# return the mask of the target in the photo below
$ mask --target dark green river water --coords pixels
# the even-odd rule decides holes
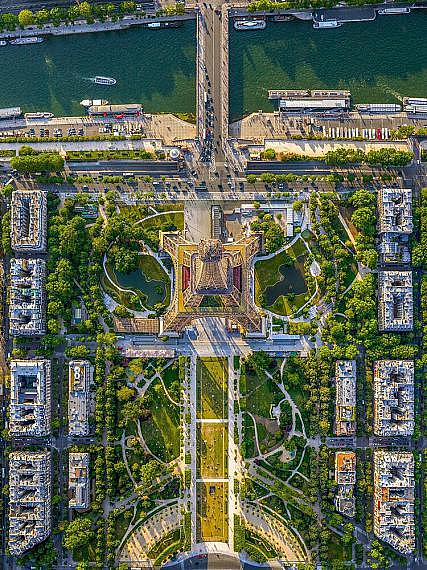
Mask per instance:
[[[82,99],[105,98],[111,103],[140,102],[148,112],[170,111],[175,112],[192,112],[195,106],[195,22],[191,21],[176,29],[153,30],[138,28],[121,31],[46,38],[43,43],[29,46],[10,46],[0,47],[0,74],[2,81],[0,88],[0,107],[20,105],[27,111],[39,110],[50,111],[58,115],[84,114],[79,103]],[[111,87],[95,85],[87,79],[98,75],[115,77],[118,83]]]
[[[268,89],[289,88],[347,88],[351,90],[354,102],[392,102],[405,95],[427,96],[427,14],[418,12],[410,15],[377,17],[374,22],[347,24],[338,29],[314,30],[311,23],[296,22],[284,23],[269,23],[264,31],[230,32],[230,110],[233,120],[252,111],[273,109],[267,98]],[[147,112],[195,112],[195,22],[186,22],[181,28],[160,30],[136,29],[123,31],[48,38],[41,44],[29,46],[8,46],[0,48],[0,107],[20,105],[26,111],[43,110],[62,115],[83,114],[79,101],[86,98],[107,98],[111,103],[142,102]],[[112,76],[117,79],[117,85],[110,87],[94,85],[87,79],[96,75]]]
[[[231,33],[230,40],[232,57],[230,57],[230,115],[235,119],[245,114],[259,110],[273,110],[268,98],[268,89],[346,88],[352,92],[354,102],[397,102],[399,97],[406,95],[427,97],[427,12],[419,12],[408,15],[378,16],[374,22],[350,23],[335,29],[314,30],[309,22],[268,23],[266,30],[237,32]]]

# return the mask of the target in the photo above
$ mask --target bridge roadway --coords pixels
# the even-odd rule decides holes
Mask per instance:
[[[201,148],[200,157],[206,167],[199,172],[203,178],[211,179],[213,171],[217,172],[220,178],[226,177],[227,172],[227,159],[233,155],[228,145],[228,20],[228,6],[222,6],[221,0],[212,0],[211,2],[199,3],[197,17],[197,38],[198,42],[197,61],[197,133]]]

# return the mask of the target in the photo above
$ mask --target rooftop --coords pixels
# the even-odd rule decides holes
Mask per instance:
[[[10,365],[11,378],[10,383],[10,432],[12,436],[44,436],[50,434],[51,404],[51,364],[49,360],[11,360]]]
[[[410,331],[413,327],[413,302],[412,271],[379,271],[378,287],[379,305],[378,309],[379,313],[379,331]]]
[[[46,244],[46,227],[47,203],[46,192],[38,190],[21,190],[12,192],[11,209],[11,236],[12,248],[18,252],[39,252],[44,251]]]
[[[45,295],[44,280],[45,282],[45,261],[41,259],[15,259],[11,259],[10,270],[10,278],[11,282],[10,291],[10,302],[9,311],[10,327],[9,331],[12,336],[39,336],[45,333],[44,311]]]
[[[9,456],[9,527],[8,548],[12,556],[20,556],[25,552],[43,541],[49,536],[51,529],[51,452],[26,452],[12,452]]]
[[[374,532],[377,537],[386,542],[403,554],[409,554],[415,549],[414,518],[414,461],[413,454],[409,452],[379,450],[374,452]]]

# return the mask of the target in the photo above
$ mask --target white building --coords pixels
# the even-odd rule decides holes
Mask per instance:
[[[374,452],[374,534],[380,539],[386,542],[403,554],[409,554],[415,549],[414,514],[414,461],[413,454],[409,452],[379,450]]]
[[[69,361],[69,393],[68,410],[69,434],[73,436],[87,436],[89,433],[89,417],[90,395],[90,387],[93,376],[93,368],[89,361],[79,360]]]
[[[335,480],[337,484],[337,492],[335,498],[335,506],[337,511],[349,517],[354,517],[355,513],[355,504],[354,487],[356,480],[356,454],[352,451],[340,451],[335,453]]]
[[[409,436],[413,434],[414,428],[414,362],[407,360],[382,360],[374,363],[374,434],[381,436]]]
[[[379,331],[411,331],[413,328],[413,302],[412,271],[380,271],[378,275],[379,319]]]
[[[28,452],[12,452],[9,457],[9,527],[8,548],[12,556],[19,556],[43,541],[48,537],[51,531],[51,455],[49,451],[39,452]]]
[[[10,413],[9,428],[11,436],[19,436],[36,437],[45,436],[50,433],[51,409],[51,364],[49,360],[36,359],[38,360],[12,360],[10,364]]]
[[[11,238],[12,248],[18,252],[43,252],[46,246],[47,212],[47,203],[46,192],[38,190],[21,190],[12,192],[11,209]]]
[[[40,259],[15,259],[11,259],[10,272],[10,284],[9,331],[11,336],[42,336],[45,332],[45,320],[44,316],[45,304],[45,261]]]
[[[339,436],[354,435],[356,431],[356,364],[355,360],[340,360],[336,362],[335,369],[336,393],[335,430],[335,434]]]
[[[381,188],[378,193],[379,229],[379,233],[396,233],[411,234],[413,230],[412,211],[412,190],[405,188]]]
[[[382,262],[386,264],[409,264],[410,260],[409,237],[413,230],[412,207],[412,190],[401,188],[382,188],[378,193],[379,229],[381,240],[379,250]]]
[[[69,453],[69,507],[76,509],[88,509],[90,505],[90,482],[89,473],[90,453]]]

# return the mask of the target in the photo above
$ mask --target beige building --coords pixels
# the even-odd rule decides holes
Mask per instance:
[[[383,264],[410,264],[410,258],[409,237],[413,230],[412,209],[412,190],[403,188],[381,188],[378,193],[379,231],[381,241],[379,248],[380,258]]]
[[[46,244],[47,214],[47,203],[46,192],[39,190],[27,190],[17,190],[12,193],[11,208],[11,240],[12,248],[17,252],[41,252],[45,250]]]
[[[414,502],[414,462],[413,453],[407,452],[378,450],[374,452],[374,533],[380,539],[386,542],[403,554],[409,554],[415,549]]]
[[[380,271],[378,275],[378,322],[380,331],[411,331],[413,328],[413,298],[412,275],[412,271]]]
[[[382,360],[374,363],[374,434],[381,436],[409,436],[413,434],[414,428],[414,362],[407,360]]]
[[[69,452],[69,507],[76,509],[88,509],[90,505],[90,482],[89,473],[90,453],[75,453]]]
[[[349,517],[354,517],[355,513],[355,505],[354,486],[356,482],[356,454],[352,451],[341,451],[335,453],[335,479],[337,486],[337,492],[335,498],[335,508],[341,513]]]
[[[11,436],[41,437],[50,434],[51,408],[51,364],[49,360],[37,359],[35,360],[11,360],[10,365],[10,415],[9,428]]]
[[[93,367],[89,361],[83,360],[74,360],[69,362],[69,389],[68,412],[69,434],[73,436],[85,436],[89,435],[89,417],[90,395],[90,388],[93,376]]]
[[[11,336],[42,336],[45,332],[45,319],[44,315],[45,307],[45,277],[46,265],[44,260],[40,259],[19,259],[15,258],[11,259],[10,270],[9,332]]]
[[[9,457],[9,527],[8,548],[12,556],[20,556],[33,547],[42,542],[48,537],[51,531],[51,455],[49,451],[39,452],[31,452],[24,451],[11,453]]]
[[[356,364],[355,360],[338,360],[335,366],[335,379],[336,383],[335,434],[341,436],[354,435],[356,431]]]

